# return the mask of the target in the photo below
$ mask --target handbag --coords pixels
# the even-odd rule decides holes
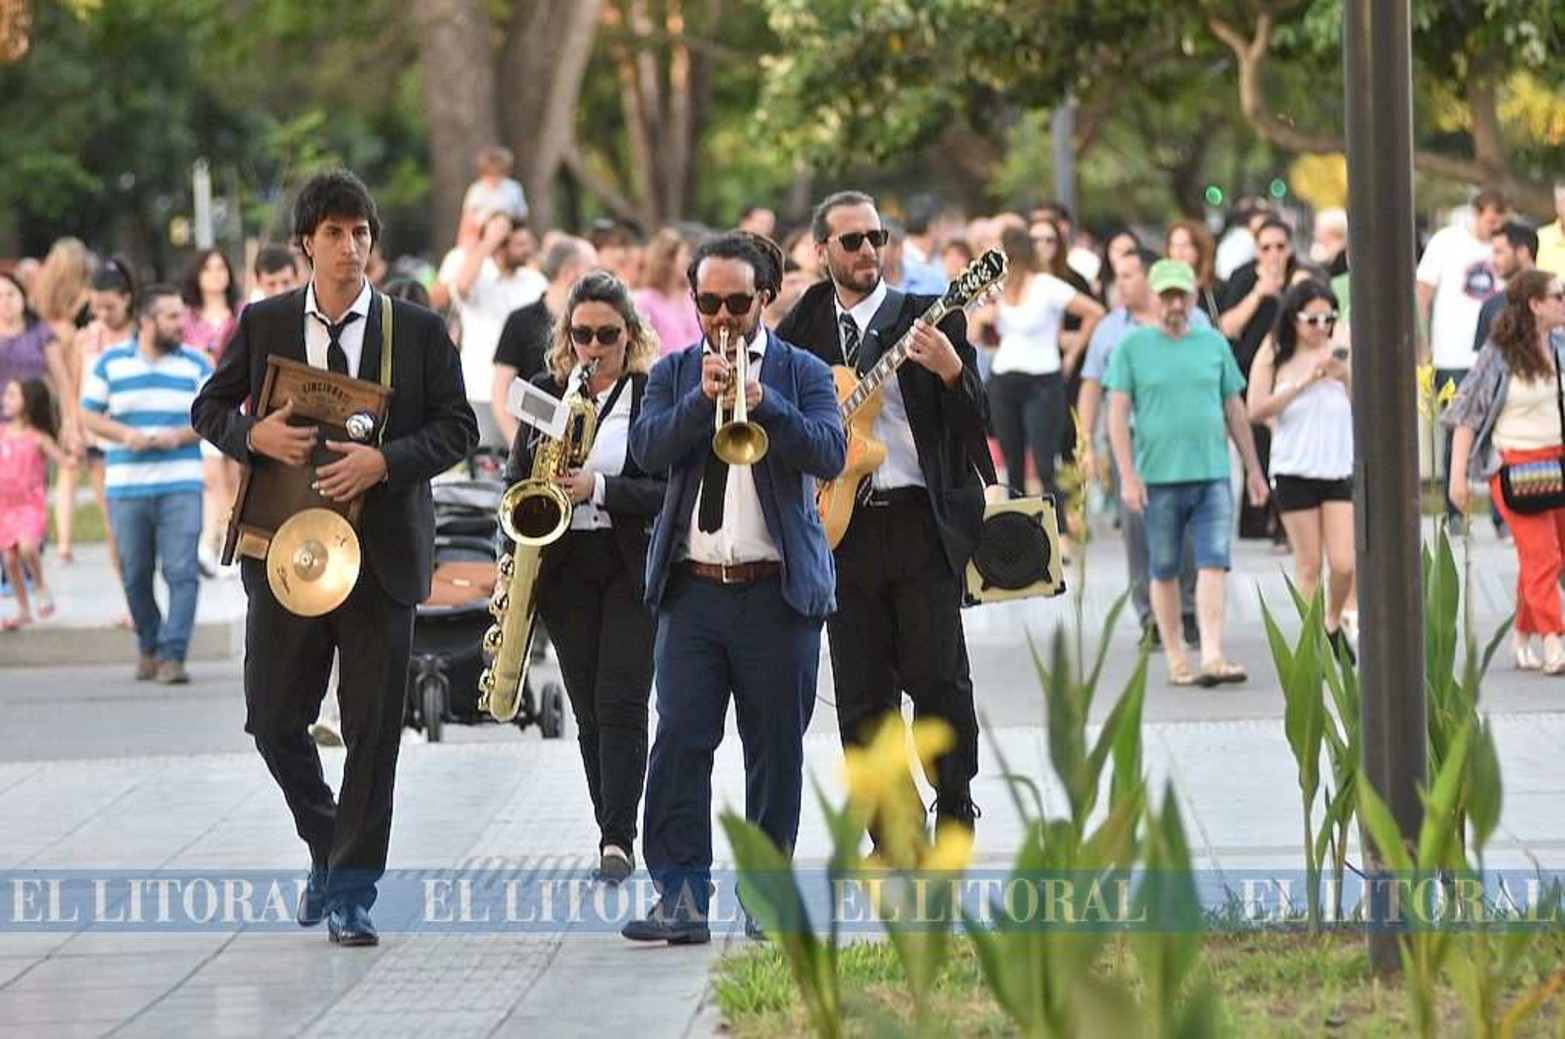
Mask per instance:
[[[1499,471],[1500,490],[1506,506],[1513,512],[1524,515],[1542,513],[1565,506],[1565,457],[1558,456],[1529,462],[1502,465]],[[1556,401],[1561,420],[1561,429],[1565,432],[1565,386],[1562,382],[1559,360],[1556,356]]]

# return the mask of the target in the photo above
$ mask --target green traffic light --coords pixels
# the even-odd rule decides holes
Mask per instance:
[[[1288,192],[1287,184],[1282,178],[1274,178],[1271,182],[1269,187],[1270,193],[1273,198],[1280,199],[1286,196]]]
[[[1205,190],[1204,197],[1207,204],[1216,207],[1222,205],[1225,197],[1222,189],[1216,185],[1208,185]]]

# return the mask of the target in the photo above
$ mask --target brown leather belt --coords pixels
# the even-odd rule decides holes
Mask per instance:
[[[698,579],[726,584],[745,584],[780,575],[782,571],[782,564],[777,561],[762,561],[734,564],[712,564],[691,560],[687,560],[680,564],[685,574]]]

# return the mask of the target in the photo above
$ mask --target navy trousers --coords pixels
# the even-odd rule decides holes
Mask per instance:
[[[815,705],[822,619],[803,616],[784,601],[779,577],[728,585],[677,574],[671,578],[660,607],[655,647],[658,723],[650,758],[645,803],[643,847],[647,869],[665,898],[689,898],[699,910],[706,910],[712,858],[712,771],[715,752],[722,739],[730,693],[734,702],[745,767],[744,814],[789,855],[795,843],[799,822],[803,776],[803,737]],[[736,791],[723,791],[720,800],[731,803]]]

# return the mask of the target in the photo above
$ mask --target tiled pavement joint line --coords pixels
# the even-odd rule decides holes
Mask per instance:
[[[124,801],[158,778],[172,766],[163,764],[150,771],[99,808],[79,821],[76,826],[61,834],[52,841],[23,860],[20,866],[24,867],[48,852],[53,848],[66,841]]]
[[[1216,848],[1204,821],[1189,793],[1191,782],[1181,768],[1179,758],[1174,749],[1166,740],[1159,725],[1151,725],[1151,734],[1157,741],[1167,765],[1173,795],[1181,807],[1181,814],[1184,818],[1187,831],[1193,829],[1200,837],[1200,845],[1208,862],[1221,874],[1221,860],[1217,857]],[[1158,792],[1149,788],[1147,809],[1151,810],[1151,802]],[[1143,774],[1146,771],[1143,757]]]
[[[118,1033],[130,1026],[138,1019],[161,1004],[172,995],[178,992],[202,970],[216,959],[238,938],[242,931],[236,930],[212,952],[203,958],[189,971],[154,1000],[114,1026],[109,1032],[105,1033],[105,1039]]]
[[[32,768],[27,770],[10,782],[0,785],[0,795],[4,795],[14,788],[29,782],[48,767],[49,762],[39,762]]]
[[[158,869],[165,868],[226,823],[232,814],[240,812],[255,798],[273,792],[262,785],[257,784],[244,797],[233,803],[221,814],[214,816],[210,824],[197,835],[182,845],[174,852],[164,857],[159,864]]]

